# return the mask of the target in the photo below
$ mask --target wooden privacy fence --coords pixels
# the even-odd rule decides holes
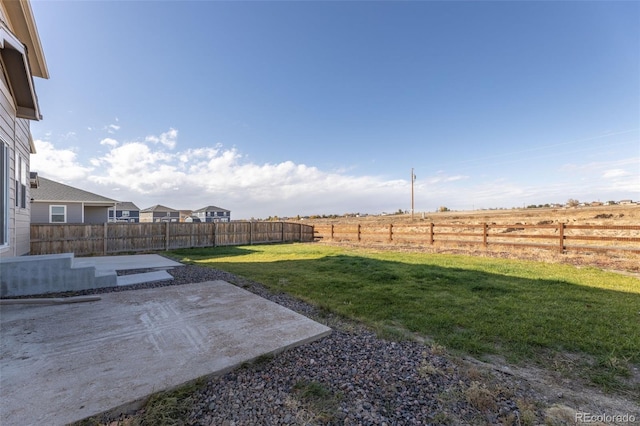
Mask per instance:
[[[313,241],[314,234],[312,226],[297,223],[279,222],[241,222],[218,223],[115,223],[93,224],[31,224],[30,255],[65,253],[72,252],[79,256],[84,255],[102,255],[119,253],[167,250],[183,248],[243,245],[300,241],[305,242]]]
[[[468,224],[429,224],[405,224],[363,225],[359,224],[315,225],[315,237],[337,241],[401,242],[419,244],[461,244],[489,246],[494,245],[515,246],[556,250],[562,253],[569,251],[624,251],[640,253],[640,225],[574,225],[561,223],[553,224],[523,224],[507,225],[490,223]]]

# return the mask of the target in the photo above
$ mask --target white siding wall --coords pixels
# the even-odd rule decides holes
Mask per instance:
[[[18,207],[16,210],[16,255],[28,254],[30,249],[30,209],[31,205],[30,200],[30,188],[28,180],[26,183],[26,197],[25,208]],[[16,119],[16,143],[21,158],[26,161],[27,169],[27,177],[29,172],[30,141],[31,137],[30,130],[30,121],[23,119]]]
[[[4,76],[4,71],[0,69],[0,137],[8,144],[10,157],[9,164],[9,245],[4,247],[0,248],[0,256],[4,257],[28,254],[30,241],[30,198],[29,187],[27,184],[27,199],[26,208],[16,207],[15,176],[18,158],[22,158],[29,168],[30,139],[29,121],[17,118],[13,101]]]

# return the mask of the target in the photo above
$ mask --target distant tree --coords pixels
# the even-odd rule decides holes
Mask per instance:
[[[579,205],[581,203],[578,200],[574,199],[569,199],[567,202],[567,206],[571,207],[575,207]]]
[[[440,206],[438,209],[438,212],[446,212],[450,211],[450,209],[444,206]]]

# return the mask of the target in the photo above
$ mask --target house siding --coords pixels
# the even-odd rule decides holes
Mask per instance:
[[[26,184],[26,195],[25,208],[20,207],[16,207],[16,233],[16,255],[28,254],[30,249],[30,210],[31,206],[30,199],[30,187],[28,181]],[[30,146],[31,135],[29,128],[29,122],[24,119],[16,119],[16,134],[18,150],[19,155],[26,163],[27,168],[26,172],[28,177],[29,170]]]
[[[50,223],[49,212],[49,207],[52,205],[67,205],[67,219],[66,223],[82,223],[82,203],[65,203],[57,202],[47,203],[39,202],[32,204],[31,217],[31,223],[38,224],[43,224]],[[103,220],[101,224],[107,220]]]
[[[154,212],[153,215],[153,221],[156,222],[160,222],[164,220],[167,220],[174,221],[178,222],[180,217],[178,212]]]
[[[101,207],[85,206],[85,210],[84,223],[89,224],[99,224],[103,223],[108,222],[108,207]]]
[[[31,208],[31,223],[49,223],[49,205],[42,203],[34,203]]]
[[[109,208],[109,221],[128,222],[135,223],[140,222],[140,214],[139,210],[129,210],[129,215],[124,217],[123,210],[115,210],[115,220],[114,217],[114,212],[113,208]]]
[[[142,223],[158,222],[162,222],[163,220],[167,220],[168,217],[170,221],[180,222],[180,215],[179,211],[174,212],[158,211],[154,211],[152,212],[139,212],[139,221]]]
[[[148,223],[153,222],[153,213],[151,212],[140,212],[139,217],[139,221],[142,223]]]
[[[0,246],[0,257],[15,256],[28,254],[30,242],[30,199],[29,188],[27,184],[26,197],[26,208],[16,207],[15,176],[17,159],[22,158],[25,162],[29,170],[30,142],[31,138],[28,120],[17,118],[15,109],[6,80],[2,70],[0,80],[0,137],[8,147],[9,157],[8,225],[8,246]]]

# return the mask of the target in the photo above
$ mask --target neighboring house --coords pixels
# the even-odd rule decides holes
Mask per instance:
[[[191,222],[188,220],[191,216],[192,218],[192,210],[179,210],[180,222]]]
[[[30,243],[30,206],[29,157],[35,150],[30,130],[30,120],[41,120],[41,116],[34,84],[33,77],[49,78],[47,67],[30,4],[27,0],[19,1],[0,0],[0,172],[0,257],[8,257],[28,254]]]
[[[213,206],[208,206],[203,208],[193,211],[193,215],[199,218],[201,222],[230,222],[230,211],[219,207]]]
[[[109,222],[123,222],[138,223],[140,220],[140,210],[134,203],[130,202],[117,202],[115,208],[109,209]]]
[[[151,207],[144,209],[140,211],[140,222],[179,222],[180,218],[180,211],[164,206],[160,205],[156,205]]]
[[[116,207],[117,201],[86,191],[44,178],[40,176],[36,176],[36,188],[31,189],[31,224],[56,223],[70,223],[101,224],[109,221],[109,210]]]

